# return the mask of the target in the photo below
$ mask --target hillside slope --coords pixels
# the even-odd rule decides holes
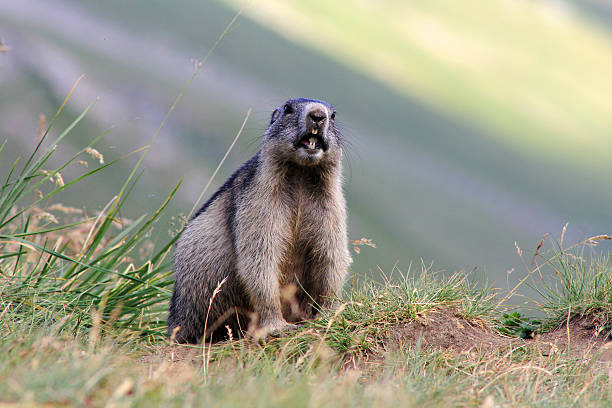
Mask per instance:
[[[524,247],[534,247],[544,233],[558,231],[569,221],[568,240],[612,229],[612,182],[608,176],[612,163],[604,158],[609,141],[604,133],[610,117],[597,94],[551,93],[558,83],[547,81],[547,64],[531,64],[530,55],[548,47],[534,43],[520,62],[521,76],[496,78],[502,59],[485,76],[431,54],[431,44],[415,42],[410,32],[380,50],[388,56],[369,55],[353,43],[320,46],[276,26],[266,7],[246,10],[257,22],[244,17],[223,41],[170,120],[147,161],[143,187],[139,187],[143,206],[132,210],[139,211],[181,177],[186,177],[175,211],[187,212],[239,127],[248,107],[255,108],[247,129],[216,180],[216,185],[255,151],[271,110],[285,99],[297,95],[323,98],[338,106],[339,120],[352,146],[347,153],[346,189],[349,201],[351,239],[366,236],[378,244],[377,250],[366,248],[356,259],[355,270],[362,275],[380,265],[388,271],[397,259],[401,268],[422,258],[435,261],[438,268],[482,267],[495,282],[505,283],[506,270],[523,268],[515,255],[514,240]],[[23,5],[0,6],[3,35],[14,49],[2,58],[1,84],[11,97],[0,100],[0,116],[14,151],[29,149],[24,135],[36,133],[38,113],[51,113],[80,74],[87,73],[69,108],[75,112],[99,95],[101,99],[77,138],[90,138],[115,124],[101,150],[110,157],[145,144],[193,68],[189,60],[203,55],[235,12],[220,2],[183,1],[179,8],[162,1],[37,2],[35,7]],[[607,40],[581,19],[568,28],[591,42],[590,59],[582,63],[572,45],[573,55],[555,51],[550,62],[569,69],[561,74],[592,79],[603,96],[610,80],[596,81],[609,64],[607,54],[595,57]],[[505,34],[492,24],[479,28],[462,14],[431,5],[429,9],[402,9],[461,34],[476,36],[488,51]],[[555,105],[574,124],[563,131],[567,138],[553,138],[564,122],[538,117],[523,121],[520,108],[527,96],[516,83],[533,71],[534,92]],[[336,18],[340,27],[349,27],[347,34],[368,36],[367,27],[382,31],[367,44],[379,44],[401,28],[396,23],[384,31],[384,20],[366,18],[369,8],[355,8],[347,21]],[[543,28],[527,24],[535,18],[531,9],[516,13],[522,40],[512,48],[520,51],[528,38],[537,38]],[[477,87],[485,85],[493,97],[515,90],[514,96],[495,105]],[[323,19],[335,17],[340,3],[307,25],[324,30]],[[382,79],[364,60],[377,62],[390,73]],[[106,177],[98,194],[114,192],[114,177]],[[493,20],[495,10],[483,7],[477,18]],[[286,3],[305,18],[314,18],[314,12]],[[406,66],[417,76],[411,78],[391,69]],[[428,72],[441,76],[439,82],[421,77]],[[575,124],[588,123],[583,133]],[[342,41],[341,32],[330,37]],[[103,201],[91,196],[92,204]],[[541,40],[554,41],[553,34]]]

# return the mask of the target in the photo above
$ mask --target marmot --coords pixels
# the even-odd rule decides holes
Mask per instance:
[[[342,189],[342,136],[335,125],[335,108],[324,101],[300,98],[288,101],[274,111],[258,152],[232,175],[212,196],[189,221],[176,244],[175,261],[176,280],[169,310],[168,327],[170,336],[180,343],[195,343],[227,333],[227,324],[236,336],[245,331],[257,329],[272,335],[297,327],[293,323],[314,317],[320,308],[329,306],[332,298],[339,295],[351,260],[348,250],[345,201]],[[213,292],[225,278],[225,282],[213,299]]]

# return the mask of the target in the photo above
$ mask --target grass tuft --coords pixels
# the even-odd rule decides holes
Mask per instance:
[[[121,329],[123,335],[135,335],[161,338],[165,326],[164,315],[169,292],[171,267],[167,259],[174,238],[153,253],[148,259],[141,261],[140,251],[144,245],[150,246],[149,234],[177,190],[180,183],[174,188],[156,212],[149,216],[144,215],[133,221],[123,219],[119,214],[137,178],[130,176],[126,182],[125,196],[114,196],[98,214],[90,216],[80,209],[63,205],[51,200],[57,193],[85,180],[117,162],[122,158],[103,164],[103,158],[93,147],[106,132],[95,139],[58,168],[48,171],[49,162],[63,138],[80,122],[94,104],[89,105],[57,138],[44,147],[51,127],[67,102],[73,88],[46,131],[42,135],[33,152],[22,166],[16,160],[0,190],[0,241],[2,245],[0,256],[0,307],[3,326],[10,333],[25,322],[39,327],[60,324],[61,329],[74,334],[95,325],[97,330],[111,331]],[[61,176],[61,171],[73,162],[93,154],[101,165],[66,183]]]
[[[611,239],[605,235],[590,238],[564,249],[562,242],[556,243],[550,253],[537,255],[536,269],[542,274],[542,278],[533,280],[531,286],[541,295],[542,301],[537,303],[540,309],[547,314],[547,318],[543,323],[542,329],[546,331],[576,317],[587,316],[599,324],[601,330],[612,333],[612,265],[608,254],[600,254],[593,251],[593,247],[603,239]]]

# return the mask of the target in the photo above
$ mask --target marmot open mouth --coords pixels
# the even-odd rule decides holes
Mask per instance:
[[[325,146],[322,138],[319,133],[318,129],[313,129],[312,131],[304,135],[299,141],[295,147],[302,147],[308,150],[318,150],[322,149],[325,150]]]

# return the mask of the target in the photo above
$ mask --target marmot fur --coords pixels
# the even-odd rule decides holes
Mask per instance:
[[[175,260],[176,282],[171,300],[168,327],[170,336],[180,343],[195,343],[227,334],[228,325],[236,336],[247,331],[267,334],[275,334],[295,327],[294,323],[313,317],[321,307],[329,306],[332,299],[340,293],[351,258],[348,251],[345,201],[342,189],[342,138],[336,127],[334,108],[325,102],[301,98],[288,101],[274,111],[259,151],[230,177],[188,222],[176,245]],[[220,288],[213,298],[213,293],[222,281]]]

